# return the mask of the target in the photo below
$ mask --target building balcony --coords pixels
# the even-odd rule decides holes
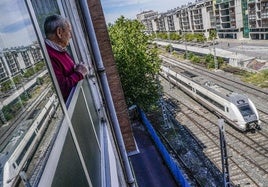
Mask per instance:
[[[261,13],[261,18],[264,19],[262,18],[267,18],[268,16],[268,12],[265,12]]]
[[[216,0],[216,4],[227,3],[230,1],[228,0]]]
[[[222,20],[222,23],[230,23],[232,21],[228,20]]]
[[[249,15],[248,18],[250,20],[256,20],[256,15]]]
[[[256,0],[248,0],[248,4],[251,4],[256,2]]]
[[[223,28],[219,25],[216,25],[216,29],[218,30]]]

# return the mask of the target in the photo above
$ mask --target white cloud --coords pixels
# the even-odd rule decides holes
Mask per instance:
[[[2,0],[0,3],[0,12],[2,12],[2,14],[0,18],[0,48],[2,48],[18,46],[25,45],[23,46],[29,45],[32,41],[37,39],[36,38],[34,32],[25,4],[24,3],[26,2],[19,0],[10,1],[6,0],[4,1]]]

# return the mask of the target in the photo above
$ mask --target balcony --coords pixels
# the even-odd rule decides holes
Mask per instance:
[[[261,19],[267,19],[268,17],[268,12],[265,12],[261,13]]]
[[[230,9],[221,11],[221,16],[229,16],[230,13],[229,10]]]
[[[216,0],[216,4],[227,3],[230,1],[228,0]]]

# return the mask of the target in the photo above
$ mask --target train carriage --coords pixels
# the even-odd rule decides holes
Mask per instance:
[[[224,118],[228,123],[232,125],[236,128],[244,132],[250,130],[260,129],[260,122],[258,113],[256,108],[252,101],[245,95],[237,93],[225,88],[218,85],[203,78],[193,74],[189,72],[182,72],[181,74],[177,73],[166,67],[162,66],[161,69],[161,75],[167,79],[174,84],[178,86],[192,97],[197,100],[203,105],[215,113],[220,117]]]
[[[12,186],[12,185],[19,175],[20,172],[26,163],[29,156],[38,144],[39,139],[43,136],[43,133],[49,120],[51,119],[54,114],[56,107],[57,109],[58,102],[55,94],[53,94],[48,100],[46,104],[34,121],[31,127],[27,132],[19,144],[10,157],[6,162],[4,166],[3,179],[3,186],[6,187]]]

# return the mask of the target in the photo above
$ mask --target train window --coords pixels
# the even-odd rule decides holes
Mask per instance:
[[[254,113],[251,108],[247,105],[245,106],[239,107],[240,113],[241,111],[242,116],[245,116],[254,115]]]
[[[29,178],[37,173],[37,166],[45,159],[54,136],[57,132],[64,116],[62,110],[59,106],[58,98],[51,77],[47,68],[41,43],[39,41],[26,5],[25,1],[0,1],[0,8],[1,13],[0,22],[0,151],[0,186],[18,186],[14,182],[22,183],[19,179],[19,172],[24,171]]]
[[[198,95],[209,102],[210,103],[217,107],[218,108],[224,111],[224,106],[217,102],[211,98],[207,96],[198,90],[196,90],[197,95]]]
[[[14,152],[15,154],[16,152],[16,158],[17,158],[15,162],[16,162],[17,166],[18,165],[24,164],[20,162],[24,159],[28,159],[25,156],[28,151],[30,151],[29,147],[35,145],[33,144],[35,139],[36,139],[36,134],[33,130],[31,134],[31,137],[27,140],[26,144],[24,144],[20,145],[22,146],[20,151]],[[30,130],[29,132],[31,132]]]
[[[192,89],[191,85],[189,85],[186,83],[182,81],[176,77],[172,75],[170,75],[171,77],[182,85],[190,90]]]

